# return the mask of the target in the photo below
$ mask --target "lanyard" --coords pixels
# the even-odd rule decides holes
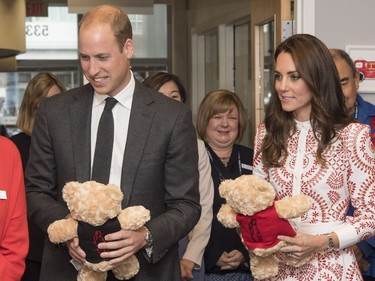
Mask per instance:
[[[217,165],[214,161],[212,156],[208,148],[206,147],[207,152],[210,159],[210,160],[219,176],[220,181],[222,181],[226,179],[222,174],[219,167]],[[238,152],[238,161],[239,175],[242,175],[242,170],[241,159],[239,151]],[[229,162],[228,163],[229,165]]]
[[[355,111],[353,115],[354,119],[358,120],[358,104],[356,100],[355,105]]]

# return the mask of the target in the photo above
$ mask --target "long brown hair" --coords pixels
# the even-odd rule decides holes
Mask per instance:
[[[51,73],[47,72],[41,72],[32,78],[27,85],[19,111],[16,124],[19,129],[27,135],[31,135],[33,128],[35,117],[35,113],[39,105],[42,100],[46,95],[50,88],[55,85],[60,88],[61,92],[66,90],[64,85],[56,76]]]
[[[315,137],[318,141],[317,156],[318,162],[324,165],[323,153],[327,146],[331,144],[337,135],[337,132],[354,120],[347,113],[345,106],[345,101],[336,67],[328,48],[317,38],[308,34],[297,34],[288,38],[279,45],[275,51],[274,60],[276,61],[280,53],[287,53],[291,55],[297,71],[312,93],[310,122],[311,122]],[[262,153],[262,161],[266,167],[280,167],[287,155],[287,138],[295,131],[296,125],[294,118],[293,113],[284,111],[274,86],[273,91],[269,104],[266,109],[265,120],[265,125],[267,132],[264,138],[261,149],[259,153]]]

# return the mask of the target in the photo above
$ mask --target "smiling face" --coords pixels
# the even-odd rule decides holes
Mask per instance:
[[[159,88],[158,92],[159,92],[166,96],[176,100],[180,102],[182,102],[182,98],[177,85],[174,81],[173,82],[172,80],[165,83]]]
[[[353,72],[350,67],[343,58],[335,58],[334,60],[337,68],[340,80],[341,85],[345,99],[346,106],[350,114],[353,114],[355,110],[355,104],[357,95],[357,91],[359,87],[359,73],[353,74]]]
[[[299,74],[296,70],[295,65],[292,58],[290,54],[285,52],[281,52],[278,56],[276,60],[275,67],[275,88],[282,105],[282,109],[287,112],[293,112],[295,119],[299,121],[306,121],[310,120],[312,94],[305,81],[301,78]]]
[[[133,54],[133,43],[131,39],[127,39],[121,51],[119,45],[109,25],[94,22],[81,27],[79,33],[79,46],[80,60],[84,75],[98,94],[106,94],[110,96],[114,96],[124,89],[131,79],[130,64],[130,59]]]
[[[231,109],[225,112],[216,114],[210,118],[206,128],[206,140],[209,145],[215,150],[222,150],[227,149],[232,147],[236,140],[238,134],[239,118],[238,108],[234,105]]]

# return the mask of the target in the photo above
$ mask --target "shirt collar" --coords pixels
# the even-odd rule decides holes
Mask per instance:
[[[134,92],[135,86],[135,80],[132,71],[130,71],[131,73],[131,78],[127,86],[115,96],[119,103],[126,108],[130,109]],[[99,93],[94,92],[94,96],[93,105],[95,107],[103,103],[108,96],[109,98],[109,95],[97,94]]]

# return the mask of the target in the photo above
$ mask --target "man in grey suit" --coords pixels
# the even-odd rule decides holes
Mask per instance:
[[[49,224],[68,215],[69,211],[62,197],[61,191],[65,183],[73,180],[83,182],[91,179],[92,166],[99,121],[107,97],[115,97],[117,102],[112,111],[114,118],[114,141],[109,182],[119,185],[124,194],[123,208],[134,205],[142,205],[151,211],[151,220],[138,231],[118,231],[105,236],[106,242],[99,244],[100,249],[106,250],[100,255],[114,263],[122,261],[135,253],[140,261],[140,271],[132,280],[176,281],[181,279],[177,247],[178,241],[190,231],[198,221],[200,213],[198,182],[196,135],[192,122],[191,113],[183,104],[174,101],[145,87],[135,80],[130,69],[130,60],[133,54],[133,48],[131,24],[125,13],[115,7],[104,5],[93,9],[84,16],[79,26],[79,49],[81,65],[88,84],[56,96],[42,102],[38,110],[34,127],[29,161],[26,172],[28,215],[45,232]],[[74,238],[63,245],[55,245],[46,240],[42,264],[41,281],[65,281],[76,280],[77,274],[76,266],[85,261],[85,254],[80,247],[78,238]],[[116,280],[112,275],[106,280]]]

